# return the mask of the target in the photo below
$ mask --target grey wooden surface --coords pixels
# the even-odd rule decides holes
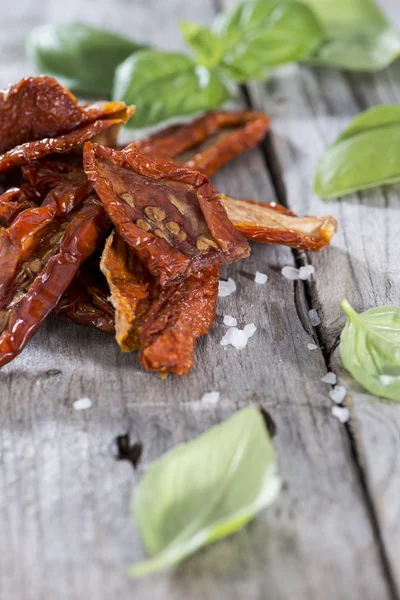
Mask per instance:
[[[365,309],[376,304],[399,303],[399,186],[325,203],[312,195],[311,182],[316,160],[336,134],[361,107],[381,102],[399,102],[400,64],[379,75],[345,75],[335,71],[292,66],[275,72],[268,83],[249,87],[249,101],[272,115],[272,131],[267,145],[236,160],[214,178],[221,192],[268,201],[283,200],[300,213],[335,214],[341,227],[332,247],[319,255],[306,257],[283,248],[254,245],[251,258],[223,270],[237,281],[237,294],[219,300],[217,320],[213,332],[199,343],[194,370],[185,378],[170,377],[165,381],[142,371],[134,355],[121,354],[112,339],[99,333],[50,318],[19,359],[0,371],[0,599],[36,600],[126,599],[237,598],[281,600],[397,599],[400,585],[399,458],[400,406],[369,397],[342,375],[349,388],[350,424],[345,427],[330,415],[329,387],[319,381],[331,365],[338,369],[336,354],[330,352],[344,322],[339,301],[346,295],[356,308]],[[251,401],[265,407],[277,425],[275,441],[284,488],[277,502],[243,531],[197,554],[175,570],[134,582],[125,575],[128,564],[144,556],[129,504],[132,490],[146,466],[175,443],[189,439]],[[211,0],[126,1],[105,0],[22,2],[9,5],[0,26],[0,87],[34,71],[24,56],[23,38],[35,24],[78,20],[108,27],[163,48],[182,49],[176,22],[180,18],[208,23],[217,9]],[[258,328],[245,351],[225,350],[218,344],[225,329],[222,315],[234,314],[242,325],[254,321]],[[116,461],[115,437],[125,433],[143,444],[143,454],[136,473],[127,461]],[[314,284],[295,286],[281,277],[280,268],[310,259],[317,270]],[[199,401],[204,392],[219,389],[222,398],[216,407],[204,407]],[[314,332],[306,318],[310,306],[318,308],[324,323]],[[71,404],[85,395],[94,401],[91,409],[76,413]],[[252,281],[256,269],[270,275],[265,287]],[[317,338],[324,351],[308,352],[307,343]]]

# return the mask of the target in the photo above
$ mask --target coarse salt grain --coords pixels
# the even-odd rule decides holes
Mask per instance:
[[[299,272],[299,278],[302,280],[309,280],[311,276],[315,273],[315,267],[312,265],[308,265],[300,267]]]
[[[286,266],[282,268],[281,272],[284,278],[288,280],[298,280],[299,278],[299,269],[296,268],[291,266]]]
[[[307,346],[308,350],[315,350],[319,347],[316,344],[312,343],[308,343]]]
[[[229,315],[225,315],[223,321],[226,326],[233,327],[237,325],[237,319]]]
[[[265,284],[268,280],[268,276],[265,274],[261,272],[257,271],[255,274],[255,283],[260,284]]]
[[[91,408],[92,404],[92,401],[87,397],[85,397],[75,401],[74,400],[73,407],[76,411],[84,410]]]
[[[228,281],[219,280],[219,287],[218,296],[221,297],[226,297],[230,295],[236,291],[236,284],[235,282],[232,278],[228,278]]]
[[[201,399],[202,404],[214,405],[218,403],[220,396],[220,392],[216,391],[212,391],[204,394]]]
[[[328,372],[325,376],[321,378],[321,381],[327,384],[334,385],[337,383],[337,378],[336,374],[332,372]]]
[[[247,346],[248,340],[255,333],[256,329],[254,323],[247,324],[242,331],[236,327],[230,327],[225,334],[221,340],[219,345],[226,346],[231,345],[238,350],[242,350]]]
[[[316,326],[320,324],[321,322],[321,320],[316,309],[310,309],[308,313],[312,326]]]
[[[338,404],[342,403],[346,396],[347,391],[345,387],[339,385],[335,385],[334,387],[329,393],[331,400]]]
[[[332,414],[342,423],[346,423],[348,421],[350,417],[350,413],[348,408],[344,407],[337,406],[333,406],[331,410]]]

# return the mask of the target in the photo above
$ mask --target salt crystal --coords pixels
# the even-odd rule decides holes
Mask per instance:
[[[333,385],[335,385],[337,382],[337,378],[336,374],[332,372],[328,372],[325,376],[321,378],[321,381],[328,384]]]
[[[335,385],[335,386],[329,393],[331,400],[338,404],[342,403],[346,396],[347,391],[345,387],[339,385]]]
[[[269,277],[265,274],[261,272],[257,271],[255,274],[255,283],[261,284],[265,284],[267,282],[268,278]]]
[[[380,375],[379,380],[380,378],[380,382],[384,385],[391,385],[397,378],[393,376],[387,375]]]
[[[219,345],[226,346],[231,345],[239,350],[244,349],[247,345],[248,339],[250,339],[257,329],[253,322],[245,326],[243,330],[241,330],[236,327],[230,327],[225,334],[221,340]]]
[[[348,408],[344,407],[337,406],[333,406],[331,410],[332,414],[342,423],[346,423],[348,421],[350,417],[350,413]]]
[[[321,322],[321,320],[316,309],[311,309],[308,313],[312,326],[316,326],[320,324]]]
[[[245,325],[244,330],[248,338],[252,337],[254,334],[257,328],[254,323],[250,323],[250,324]]]
[[[237,319],[229,315],[225,315],[223,321],[226,326],[233,327],[237,325]]]
[[[218,296],[221,297],[226,297],[230,295],[236,291],[236,285],[235,281],[231,278],[228,278],[228,281],[219,280],[219,289]]]
[[[299,278],[302,280],[309,280],[311,276],[315,273],[315,267],[312,265],[308,265],[300,267],[299,272]]]
[[[299,271],[298,269],[291,266],[286,266],[284,267],[283,267],[281,272],[283,276],[284,277],[289,280],[298,280],[299,278]]]
[[[92,401],[87,397],[85,397],[78,400],[76,400],[73,404],[73,408],[78,411],[83,410],[89,409],[92,405]]]
[[[220,396],[220,392],[216,391],[212,391],[204,394],[201,399],[202,404],[214,405],[218,403]]]
[[[309,351],[310,350],[315,350],[319,347],[316,344],[312,343],[308,343],[307,347]]]

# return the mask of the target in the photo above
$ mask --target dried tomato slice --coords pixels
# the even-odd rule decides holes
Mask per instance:
[[[98,103],[80,106],[73,94],[52,77],[41,76],[39,77],[27,77],[0,93],[0,153],[4,153],[18,145],[43,139],[56,137],[110,115],[114,115],[125,108],[125,104],[120,102]]]
[[[35,203],[27,199],[26,195],[22,189],[18,188],[10,188],[0,196],[0,227],[9,227],[18,215],[26,209],[35,207]]]
[[[141,320],[150,307],[151,301],[151,277],[145,270],[136,256],[123,239],[117,232],[113,232],[107,240],[100,263],[100,267],[107,280],[111,294],[111,301],[115,309],[115,325],[116,339],[122,351],[131,351],[139,348],[137,326],[137,322]]]
[[[86,201],[84,205],[61,219],[56,218],[56,210],[52,204],[23,211],[9,229],[4,230],[0,236],[0,260],[7,265],[7,274],[2,270],[0,277],[0,366],[7,364],[22,350],[46,317],[55,307],[74,277],[81,264],[90,256],[104,237],[109,226],[103,208],[96,198],[92,197]]]
[[[88,265],[87,262],[83,265],[66,291],[63,295],[55,310],[55,314],[67,317],[73,322],[80,325],[89,326],[110,334],[114,333],[114,310],[107,297],[108,293],[105,287],[98,281],[97,272],[101,275],[97,259],[96,273],[93,272],[93,265]]]
[[[51,137],[31,142],[27,142],[13,148],[0,156],[0,172],[9,170],[11,168],[24,165],[52,153],[65,153],[78,146],[83,145],[86,141],[96,137],[105,130],[125,123],[133,113],[133,108],[127,107],[109,118],[101,118],[89,124],[54,138]]]
[[[327,246],[337,230],[337,221],[331,216],[316,217],[312,216],[299,217],[284,207],[277,204],[263,204],[249,200],[231,198],[221,194],[221,198],[229,218],[238,230],[250,240],[270,244],[278,244],[305,250],[318,251]]]
[[[183,125],[173,126],[156,133],[137,143],[141,153],[155,157],[166,158],[173,158],[177,163],[184,164],[190,168],[211,176],[224,165],[244,151],[253,147],[260,143],[269,128],[270,120],[265,114],[243,110],[234,112],[221,111],[208,113],[192,123]]]
[[[249,255],[249,246],[229,221],[219,197],[207,177],[199,173],[163,160],[156,160],[141,155],[133,145],[125,151],[118,151],[87,142],[84,148],[84,167],[86,172],[118,232],[133,249],[153,276],[159,278],[161,285],[169,284],[181,276],[187,276],[212,264],[223,262],[230,263]]]
[[[193,274],[176,285],[161,290],[158,297],[154,300],[143,322],[139,327],[140,361],[143,367],[148,370],[158,371],[163,374],[172,373],[179,375],[185,375],[193,366],[195,345],[198,337],[207,333],[211,328],[214,321],[218,294],[219,265],[215,265]]]

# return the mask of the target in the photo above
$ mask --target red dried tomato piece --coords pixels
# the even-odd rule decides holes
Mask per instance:
[[[99,103],[80,106],[73,94],[52,77],[42,76],[38,77],[27,77],[0,93],[0,153],[6,152],[18,145],[43,139],[56,137],[118,112],[125,109],[125,104],[121,102]]]
[[[108,290],[106,282],[99,281],[99,275],[102,276],[97,259],[97,265],[92,264],[88,265],[88,261],[83,265],[66,291],[63,295],[55,310],[55,314],[67,317],[73,322],[80,325],[89,326],[110,334],[114,333],[114,310],[108,299]]]
[[[193,366],[195,345],[198,337],[209,332],[214,322],[218,293],[219,265],[214,265],[206,269],[197,272],[175,285],[161,290],[158,296],[153,302],[143,322],[139,327],[140,361],[143,367],[148,370],[158,371],[163,374],[172,373],[179,375],[185,375]]]
[[[137,143],[141,153],[155,157],[166,158],[173,158],[177,163],[184,164],[190,168],[211,176],[224,165],[244,151],[257,145],[264,137],[269,127],[270,120],[265,114],[243,110],[234,112],[221,111],[208,113],[192,123],[170,127],[154,134],[148,138]]]
[[[249,200],[236,199],[221,195],[221,198],[229,218],[236,228],[250,240],[270,244],[277,244],[305,250],[318,251],[327,246],[337,230],[337,221],[331,216],[316,217],[312,216],[299,217],[284,207],[277,204],[263,204]]]
[[[87,142],[84,149],[84,167],[86,172],[118,232],[133,249],[153,276],[159,278],[161,285],[169,284],[174,280],[216,263],[224,262],[231,263],[249,255],[249,245],[229,221],[218,194],[207,177],[199,173],[163,160],[154,160],[141,154],[132,145],[128,150],[118,151]]]
[[[51,138],[47,138],[31,142],[27,142],[13,148],[0,156],[0,172],[5,171],[14,167],[24,165],[52,153],[65,153],[78,146],[82,146],[87,141],[95,137],[105,130],[125,123],[133,113],[133,108],[126,107],[125,109],[109,118],[101,118],[89,124],[57,137]]]
[[[55,307],[63,294],[70,284],[80,266],[93,252],[104,237],[109,226],[103,208],[95,197],[88,199],[81,208],[77,209],[62,219],[56,218],[56,210],[51,204],[41,207],[27,210],[20,214],[10,228],[3,231],[0,236],[0,260],[7,268],[0,273],[0,367],[10,361],[22,350],[46,317]]]
[[[35,203],[27,199],[26,194],[19,188],[12,188],[4,192],[0,197],[0,227],[9,227],[18,215],[25,210],[34,207]]]
[[[108,238],[101,258],[100,267],[107,280],[111,294],[111,301],[115,309],[115,329],[117,342],[123,351],[131,351],[139,348],[137,327],[137,323],[141,321],[150,307],[151,301],[151,286],[153,285],[151,276],[147,273],[134,253],[117,232],[113,232]]]

